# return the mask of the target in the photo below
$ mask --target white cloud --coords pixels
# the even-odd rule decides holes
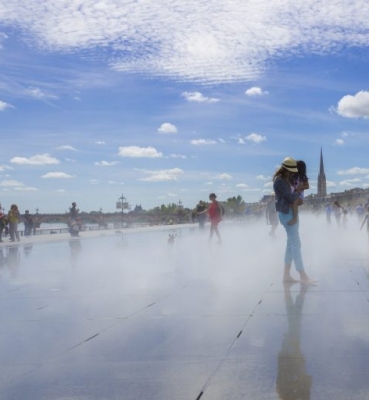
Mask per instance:
[[[102,141],[95,141],[95,144],[100,145],[106,145],[106,142]]]
[[[24,186],[24,184],[18,181],[14,180],[5,180],[1,182],[0,181],[0,186],[5,187],[13,187]]]
[[[355,183],[361,182],[361,180],[357,178],[355,179],[350,179],[342,181],[339,182],[339,185],[344,186],[354,186]]]
[[[326,181],[327,188],[332,188],[336,187],[336,186],[335,182],[330,181]]]
[[[101,161],[99,162],[95,162],[94,165],[99,166],[105,167],[114,166],[120,164],[118,161],[114,161],[110,162],[106,161]]]
[[[193,139],[195,140],[191,140],[191,144],[196,145],[213,145],[217,143],[216,141],[208,139]]]
[[[235,0],[224,2],[211,2],[203,0],[173,0],[170,7],[164,7],[162,1],[129,2],[85,0],[81,2],[65,1],[48,2],[48,7],[40,7],[40,2],[35,0],[2,1],[0,23],[19,27],[28,43],[36,43],[37,47],[50,51],[68,52],[111,47],[114,51],[114,58],[108,60],[113,69],[121,71],[171,77],[179,80],[214,83],[253,80],[266,70],[269,60],[286,57],[297,54],[330,54],[339,52],[342,46],[365,47],[368,42],[367,0],[356,0],[354,8],[348,0],[321,2],[311,0],[299,3],[297,8],[295,2],[262,0],[254,1]]]
[[[336,139],[335,144],[336,144],[340,146],[344,145],[345,143],[343,139]]]
[[[67,145],[63,145],[58,147],[57,146],[57,150],[65,150],[76,151],[78,150],[73,147],[74,146]]]
[[[37,191],[38,189],[33,187],[19,186],[17,187],[15,187],[14,190],[19,191]]]
[[[163,156],[162,152],[158,152],[155,148],[149,146],[149,147],[128,146],[126,147],[119,147],[119,150],[118,155],[122,157],[141,158],[158,158]]]
[[[4,102],[0,100],[0,111],[3,111],[8,108],[14,108],[11,104]]]
[[[241,188],[246,188],[249,186],[247,184],[241,183],[239,184],[237,184],[236,187]]]
[[[255,86],[250,88],[245,91],[245,95],[250,96],[261,96],[270,94],[267,92],[269,91],[264,91],[259,87],[258,87]]]
[[[242,138],[238,138],[238,144],[246,144],[245,140]]]
[[[68,179],[76,177],[71,175],[70,175],[63,172],[50,172],[42,176],[42,178],[47,179]]]
[[[42,154],[40,155],[36,155],[28,158],[20,157],[15,157],[10,160],[10,162],[15,164],[32,165],[42,165],[59,164],[60,162],[59,160],[53,157],[52,157],[48,154]]]
[[[261,180],[265,181],[267,180],[271,180],[271,178],[269,177],[267,177],[263,175],[259,175],[254,178],[257,180]]]
[[[176,158],[184,159],[188,158],[184,155],[178,154],[169,154],[171,155],[168,157],[172,158]]]
[[[344,117],[351,118],[369,118],[369,91],[359,91],[355,96],[350,95],[346,95],[340,100],[338,104],[337,109],[338,114]]]
[[[256,133],[252,133],[245,138],[245,139],[249,141],[257,144],[267,140],[265,136],[262,136]]]
[[[212,103],[217,102],[220,100],[217,98],[208,97],[204,96],[201,92],[194,91],[196,92],[186,92],[182,93],[182,96],[186,98],[186,100],[190,101],[191,102],[203,102]]]
[[[3,172],[7,170],[12,170],[13,168],[6,165],[0,165],[0,172]]]
[[[263,185],[263,186],[267,188],[269,188],[273,186],[273,182],[268,182]]]
[[[221,180],[231,180],[233,179],[231,175],[226,173],[223,173],[218,175],[217,174],[216,179]]]
[[[155,171],[142,171],[146,174],[149,175],[148,177],[139,179],[140,181],[153,182],[177,181],[179,177],[179,176],[183,174],[183,170],[182,170],[178,168],[174,168],[174,169],[161,170]]]
[[[174,125],[168,122],[165,123],[164,123],[158,128],[158,132],[162,134],[176,134],[178,131],[177,127]]]
[[[353,168],[346,170],[341,170],[336,173],[339,175],[354,175],[363,174],[367,174],[369,173],[369,169],[368,168],[364,168],[354,167]]]

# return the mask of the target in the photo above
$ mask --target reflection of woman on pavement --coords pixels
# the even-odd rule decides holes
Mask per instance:
[[[291,283],[284,283],[285,297],[285,302],[288,321],[288,332],[286,333],[282,343],[281,349],[278,355],[278,370],[276,384],[276,390],[280,398],[284,400],[306,400],[310,399],[310,394],[312,383],[312,377],[307,374],[305,358],[302,353],[301,348],[301,328],[302,310],[305,296],[308,286],[306,285],[301,285],[301,289],[294,302],[290,291]]]

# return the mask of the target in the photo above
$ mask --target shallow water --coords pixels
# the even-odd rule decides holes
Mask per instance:
[[[302,214],[300,227],[304,260],[307,272],[318,281],[318,285],[309,287],[294,285],[285,288],[281,282],[285,236],[282,226],[278,227],[275,240],[268,235],[269,228],[263,219],[240,223],[220,223],[223,245],[208,242],[208,228],[201,232],[197,226],[131,233],[74,239],[58,242],[0,248],[0,398],[9,399],[200,399],[295,399],[298,392],[303,399],[364,399],[369,389],[366,372],[369,367],[369,332],[368,236],[354,217],[349,218],[347,230],[327,225],[324,217]],[[168,233],[177,234],[173,245],[168,244]]]

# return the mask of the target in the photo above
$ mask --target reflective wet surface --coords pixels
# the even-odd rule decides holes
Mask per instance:
[[[169,400],[308,399],[366,399],[369,392],[369,238],[353,217],[347,230],[327,225],[323,217],[304,215],[300,218],[303,256],[308,274],[319,281],[317,285],[285,285],[281,282],[285,241],[284,228],[278,227],[275,240],[270,237],[264,220],[239,224],[223,223],[220,228],[223,238],[223,244],[208,243],[208,230],[200,231],[195,224],[192,228],[173,229],[177,236],[173,245],[167,244],[168,231],[76,238],[44,243],[21,242],[19,246],[2,245],[0,249],[0,399],[79,399]]]

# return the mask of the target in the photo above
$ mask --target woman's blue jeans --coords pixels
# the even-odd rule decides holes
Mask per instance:
[[[286,231],[287,235],[287,244],[285,254],[285,264],[290,265],[294,262],[296,270],[300,272],[304,270],[301,252],[301,243],[299,235],[299,221],[293,225],[288,225],[288,223],[292,218],[292,209],[289,210],[291,211],[287,214],[280,212],[278,214],[280,223],[282,224]]]

